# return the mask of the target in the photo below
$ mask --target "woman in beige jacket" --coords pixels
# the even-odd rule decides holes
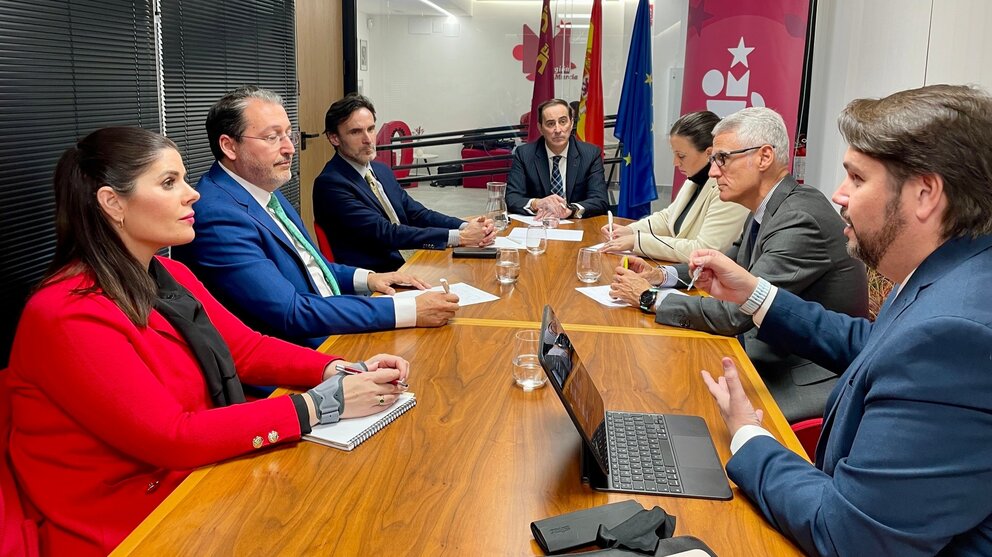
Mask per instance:
[[[727,250],[741,234],[743,224],[748,214],[748,209],[735,203],[721,201],[716,181],[708,177],[710,165],[709,158],[712,152],[712,131],[720,118],[708,110],[684,115],[671,127],[669,137],[675,166],[688,178],[674,200],[668,207],[627,226],[614,225],[612,240],[608,224],[600,230],[607,241],[600,251],[622,252],[629,251],[658,260],[672,262],[686,262],[692,251],[698,249]]]

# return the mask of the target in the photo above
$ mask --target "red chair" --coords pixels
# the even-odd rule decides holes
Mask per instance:
[[[8,458],[8,447],[11,425],[9,392],[7,386],[7,370],[0,370],[0,557],[37,557],[39,553],[39,544],[38,523],[30,517],[22,501]]]
[[[334,262],[334,258],[328,238],[322,228],[315,221],[314,225],[314,229],[319,251],[324,255],[328,262]]]
[[[807,454],[810,460],[815,462],[815,451],[822,428],[823,418],[812,418],[791,424],[791,427]]]
[[[463,163],[463,171],[482,170],[487,170],[492,169],[504,172],[502,173],[478,176],[471,176],[462,178],[462,185],[466,188],[485,188],[487,183],[491,181],[505,182],[507,177],[506,171],[511,167],[512,159],[501,160],[469,163]],[[462,149],[461,153],[462,159],[468,159],[480,157],[503,155],[507,155],[511,153],[510,149],[497,148],[486,150],[466,147]]]

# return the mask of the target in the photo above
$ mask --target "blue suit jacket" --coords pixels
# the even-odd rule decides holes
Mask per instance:
[[[947,241],[919,266],[898,296],[890,294],[875,323],[828,311],[780,289],[760,328],[759,338],[779,343],[829,368],[847,368],[828,402],[824,426],[816,453],[816,469],[769,437],[758,437],[747,442],[728,463],[728,476],[758,505],[767,519],[812,555],[992,555],[992,394],[992,306],[987,293],[992,280],[992,235],[976,239],[961,238]]]
[[[405,263],[399,249],[444,249],[448,246],[449,231],[460,227],[465,221],[427,209],[408,195],[401,187],[388,167],[377,161],[372,161],[372,169],[399,218],[400,224],[393,224],[365,180],[342,156],[335,154],[314,182],[313,194],[315,221],[324,231],[328,238],[336,261],[382,272],[394,271]]]
[[[601,152],[597,146],[580,141],[572,137],[569,144],[565,177],[566,197],[568,203],[579,203],[585,210],[583,214],[584,218],[605,214],[608,209],[608,197]],[[519,146],[514,152],[512,166],[508,177],[505,198],[509,213],[526,214],[524,207],[531,198],[541,198],[551,195],[551,179],[544,137],[536,141]]]
[[[196,237],[192,243],[172,248],[172,256],[187,264],[225,306],[257,331],[316,348],[329,334],[354,333],[390,329],[395,326],[395,313],[392,299],[349,295],[326,297],[321,296],[292,244],[269,215],[247,191],[224,171],[216,162],[196,186],[202,198],[194,204]],[[342,294],[354,294],[353,280],[355,267],[328,263]],[[283,194],[276,190],[276,195],[290,218],[310,241],[302,221]]]

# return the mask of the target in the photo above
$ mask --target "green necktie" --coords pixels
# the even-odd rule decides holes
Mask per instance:
[[[334,276],[329,269],[321,256],[310,242],[303,235],[291,219],[287,216],[276,195],[272,194],[268,203],[267,207],[272,210],[276,217],[284,226],[296,242],[300,245],[314,258],[321,270],[334,295],[340,295],[340,291]]]

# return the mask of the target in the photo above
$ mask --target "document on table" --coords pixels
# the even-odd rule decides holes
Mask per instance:
[[[500,248],[523,249],[525,248],[523,241],[517,241],[506,236],[497,236],[494,240],[492,247]]]
[[[610,285],[600,285],[602,286],[576,287],[577,291],[587,296],[597,302],[605,306],[612,307],[631,307],[627,303],[621,300],[615,299],[610,296]],[[662,297],[673,294],[680,295],[688,295],[679,290],[670,288],[660,288],[658,297]]]
[[[611,251],[606,252],[609,253],[624,255],[637,255],[633,252],[628,250],[626,251]],[[597,250],[604,246],[605,242],[590,246],[585,249],[592,249]]]
[[[546,231],[548,240],[560,240],[578,242],[582,240],[583,234],[583,230],[547,229]],[[510,239],[518,241],[523,245],[526,239],[527,232],[527,228],[519,227],[512,229],[508,236]]]
[[[537,220],[533,217],[528,215],[524,215],[508,214],[509,218],[523,223],[526,225],[541,225],[542,221]],[[566,219],[560,219],[558,224],[572,224],[574,221]]]
[[[459,298],[459,306],[461,307],[498,300],[499,296],[494,295],[464,283],[454,283],[449,285],[450,292],[456,294]],[[443,286],[436,286],[427,290],[414,290],[399,292],[393,296],[397,298],[413,298],[425,292],[443,292]]]

